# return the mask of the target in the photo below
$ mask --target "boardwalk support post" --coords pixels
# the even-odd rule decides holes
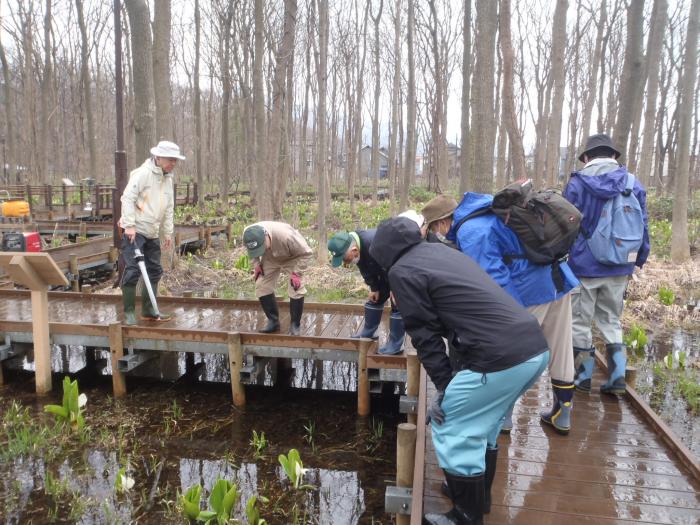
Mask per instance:
[[[78,256],[75,254],[70,254],[69,266],[71,277],[71,283],[72,291],[76,292],[80,292],[79,281],[79,275]]]
[[[115,399],[123,397],[126,393],[125,375],[119,370],[119,360],[124,356],[124,350],[122,330],[122,325],[118,322],[109,325],[109,335],[112,375],[113,395]]]
[[[415,349],[407,350],[406,357],[407,374],[406,391],[406,397],[411,400],[415,400],[414,406],[417,406],[417,402],[419,393],[420,371],[420,364]],[[410,423],[417,424],[417,414],[415,411],[407,414],[407,422]]]
[[[370,396],[369,381],[367,363],[367,354],[370,346],[374,342],[370,339],[362,338],[359,345],[358,368],[358,380],[357,384],[358,406],[358,415],[362,417],[370,415]]]
[[[240,379],[241,374],[241,370],[243,366],[243,352],[240,333],[230,333],[228,336],[228,351],[232,393],[234,406],[241,408],[245,406],[246,402],[245,395],[245,388]]]
[[[396,513],[396,525],[409,525],[412,496],[412,489],[417,432],[417,425],[410,423],[400,423],[397,429],[397,474],[396,487],[387,487],[385,495],[385,510],[389,513]]]

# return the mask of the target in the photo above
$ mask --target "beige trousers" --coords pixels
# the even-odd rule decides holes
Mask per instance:
[[[567,382],[573,382],[574,374],[574,361],[572,339],[572,313],[571,294],[566,294],[558,300],[539,305],[530,306],[526,309],[537,318],[550,349],[549,371],[551,379]]]
[[[256,297],[262,297],[270,294],[274,294],[279,275],[283,271],[288,274],[292,273],[300,266],[306,267],[306,265],[299,265],[301,258],[285,259],[276,259],[270,256],[267,250],[261,260],[264,274],[258,278],[255,284],[255,289]],[[298,299],[304,297],[307,291],[305,287],[303,277],[302,280],[302,285],[298,290],[294,290],[289,281],[288,284],[288,294],[290,299]],[[310,259],[311,255],[303,257]]]

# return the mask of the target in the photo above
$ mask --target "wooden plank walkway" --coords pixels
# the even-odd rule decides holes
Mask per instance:
[[[266,324],[266,318],[257,300],[239,300],[169,297],[159,297],[159,306],[163,312],[173,314],[173,319],[165,323],[141,320],[136,326],[124,327],[124,337],[132,342],[135,348],[175,351],[228,353],[227,338],[229,333],[238,332],[248,354],[282,357],[274,348],[304,350],[295,357],[329,360],[355,361],[361,340],[349,338],[357,331],[363,320],[364,310],[363,305],[306,303],[302,317],[300,337],[286,335],[289,323],[288,303],[280,301],[281,332],[273,334],[261,334],[256,332]],[[122,299],[120,295],[91,294],[67,292],[49,292],[49,313],[50,331],[54,342],[58,344],[79,344],[108,347],[109,326],[122,318]],[[0,334],[11,334],[13,340],[23,342],[32,335],[32,313],[29,291],[0,290]],[[375,353],[379,343],[371,342],[367,359],[368,368],[406,369],[406,355],[384,356]],[[387,338],[389,330],[389,315],[384,315],[378,333],[380,343]]]
[[[492,512],[485,517],[485,524],[539,525],[638,524],[700,524],[700,483],[627,398],[619,399],[600,395],[596,389],[605,379],[598,369],[594,378],[594,392],[590,395],[575,394],[572,430],[568,436],[557,435],[550,427],[540,424],[539,411],[551,403],[551,392],[548,375],[544,375],[517,403],[514,412],[514,427],[510,436],[500,435],[496,478],[492,491]],[[443,512],[452,507],[440,491],[443,476],[436,459],[428,426],[425,436],[424,486],[422,504],[424,512]],[[413,515],[410,523],[419,524],[421,518]],[[429,380],[428,397],[435,391]]]

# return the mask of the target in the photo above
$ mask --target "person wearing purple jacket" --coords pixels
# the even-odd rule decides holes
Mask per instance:
[[[578,158],[585,165],[581,170],[572,174],[563,194],[583,215],[580,233],[570,251],[568,265],[580,281],[580,287],[572,292],[572,328],[576,373],[574,382],[577,390],[588,393],[591,389],[591,380],[595,362],[591,326],[594,321],[606,344],[608,379],[600,388],[603,394],[624,394],[626,390],[625,377],[626,353],[620,320],[623,308],[623,298],[629,277],[633,274],[635,266],[641,268],[646,261],[650,250],[646,204],[646,190],[635,178],[632,191],[640,206],[643,218],[644,228],[642,243],[636,254],[629,258],[630,263],[613,265],[600,263],[590,250],[587,238],[595,230],[605,203],[625,191],[628,183],[628,170],[617,162],[621,154],[614,146],[610,137],[604,133],[589,136],[584,150]]]

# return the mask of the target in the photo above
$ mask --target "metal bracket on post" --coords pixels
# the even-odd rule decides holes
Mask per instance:
[[[124,373],[130,372],[147,362],[152,360],[158,357],[158,352],[146,351],[137,351],[139,352],[131,353],[119,359],[118,364],[119,372]]]
[[[399,400],[399,413],[404,414],[417,414],[418,408],[418,398],[415,396],[401,396]]]
[[[385,513],[410,515],[410,513],[412,502],[412,488],[407,487],[387,486],[385,492]]]
[[[0,361],[6,360],[16,356],[18,353],[12,349],[11,342],[9,336],[5,336],[5,343],[0,346]]]

